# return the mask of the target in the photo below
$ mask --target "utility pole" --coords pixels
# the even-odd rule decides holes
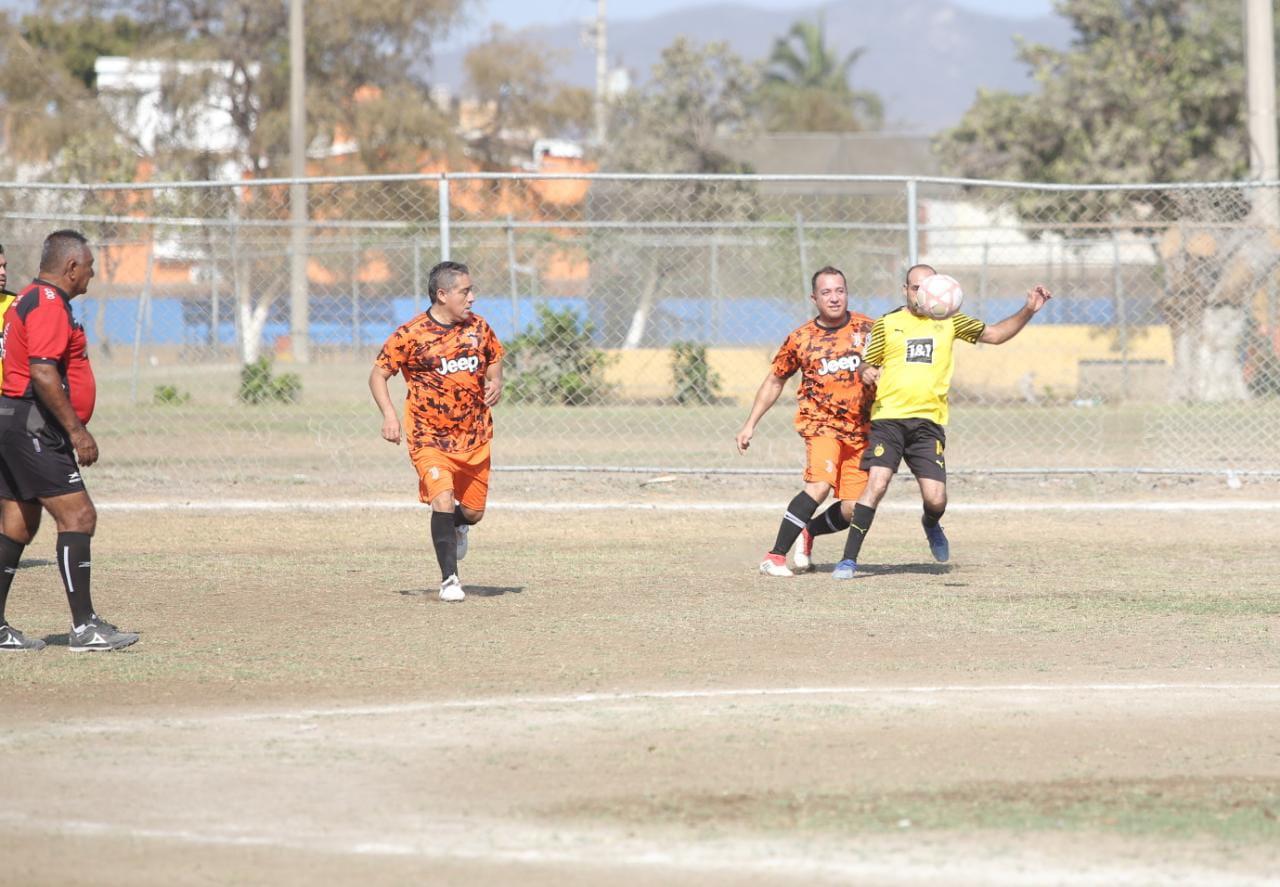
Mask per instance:
[[[1243,0],[1247,80],[1247,108],[1250,168],[1252,179],[1267,181],[1280,180],[1280,161],[1278,157],[1274,41],[1274,15],[1271,0]],[[1255,190],[1254,216],[1261,224],[1280,228],[1280,197],[1274,188]]]
[[[308,234],[307,187],[302,181],[306,174],[306,108],[304,0],[289,0],[289,48],[290,70],[289,104],[290,114],[290,209],[290,330],[292,355],[298,363],[309,363],[309,298],[307,272],[307,246]]]
[[[603,149],[607,136],[606,102],[608,86],[608,67],[606,14],[607,0],[596,0],[596,19],[593,31],[596,59],[596,85],[593,110],[594,114],[594,137],[598,149]]]

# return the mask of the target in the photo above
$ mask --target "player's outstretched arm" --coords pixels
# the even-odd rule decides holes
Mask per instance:
[[[1014,314],[995,324],[988,325],[979,337],[978,341],[987,344],[1002,344],[1017,335],[1052,296],[1051,292],[1043,285],[1037,285],[1028,291],[1025,305]]]
[[[401,437],[401,426],[393,404],[391,398],[387,381],[391,374],[388,370],[375,365],[370,374],[368,382],[372,395],[382,414],[383,420],[381,435],[384,440],[398,445]]]
[[[766,412],[774,405],[781,394],[785,385],[786,379],[769,372],[757,392],[748,418],[736,436],[735,440],[739,454],[745,454],[749,446],[757,424]]]

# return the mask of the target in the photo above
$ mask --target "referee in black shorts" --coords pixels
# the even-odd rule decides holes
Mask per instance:
[[[77,231],[59,230],[44,239],[38,278],[19,294],[5,316],[3,380],[0,384],[0,561],[0,651],[39,651],[46,641],[28,637],[5,621],[4,608],[23,551],[36,535],[44,509],[52,515],[57,525],[56,561],[73,617],[67,645],[71,652],[112,651],[136,643],[138,634],[122,631],[96,614],[90,593],[91,542],[96,526],[96,512],[80,473],[99,459],[97,444],[85,426],[93,414],[97,387],[88,358],[85,331],[72,315],[70,301],[86,292],[93,273],[94,257],[85,237]]]

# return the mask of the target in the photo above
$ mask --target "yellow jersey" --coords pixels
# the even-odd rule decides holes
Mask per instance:
[[[5,314],[18,295],[10,292],[6,290],[0,289],[0,331],[3,330]],[[0,337],[0,384],[2,384],[3,374],[3,339]]]
[[[954,368],[953,342],[958,339],[975,344],[985,329],[984,322],[960,313],[944,320],[920,317],[903,307],[882,316],[873,325],[870,343],[864,351],[863,359],[866,364],[883,368],[871,413],[871,420],[925,418],[945,427],[949,417],[948,395]]]

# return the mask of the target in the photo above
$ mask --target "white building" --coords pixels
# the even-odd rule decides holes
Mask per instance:
[[[234,178],[243,166],[236,158],[243,158],[249,148],[233,123],[230,84],[241,75],[228,61],[198,61],[102,56],[95,63],[99,100],[122,132],[129,133],[142,155],[151,155],[164,146],[201,151],[225,158],[227,176]],[[173,99],[174,91],[185,82],[196,81],[203,95],[199,101],[181,108],[176,107]]]

